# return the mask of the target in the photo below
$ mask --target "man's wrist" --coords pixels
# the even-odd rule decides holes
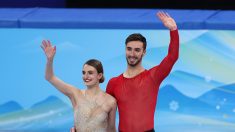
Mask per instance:
[[[170,28],[170,32],[171,31],[177,30],[177,26]]]

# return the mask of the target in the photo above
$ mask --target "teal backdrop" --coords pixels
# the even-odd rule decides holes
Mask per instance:
[[[147,53],[143,60],[143,65],[147,69],[159,64],[166,55],[168,50],[169,39],[169,30],[145,30],[103,29],[28,29],[0,28],[0,62],[0,130],[36,131],[35,132],[49,131],[66,132],[73,126],[73,113],[71,104],[68,98],[58,91],[44,79],[46,59],[40,45],[43,39],[48,39],[57,47],[57,51],[54,62],[54,70],[56,75],[62,80],[79,88],[84,89],[82,78],[82,67],[85,61],[94,58],[99,60],[103,63],[106,81],[100,85],[105,92],[107,81],[113,77],[121,74],[126,69],[125,48],[125,40],[128,35],[132,33],[141,33],[146,37],[148,42]],[[235,31],[231,30],[180,30],[180,52],[179,59],[173,68],[170,74],[161,85],[159,93],[157,106],[155,114],[155,129],[159,132],[235,132]],[[117,127],[118,125],[118,112],[117,114]]]

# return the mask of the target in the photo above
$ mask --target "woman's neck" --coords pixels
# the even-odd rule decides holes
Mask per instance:
[[[88,87],[86,90],[86,94],[92,96],[94,96],[98,94],[101,90],[102,89],[98,86],[100,85],[94,85],[96,86]]]

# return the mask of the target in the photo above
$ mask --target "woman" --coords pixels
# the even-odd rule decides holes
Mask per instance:
[[[55,76],[53,72],[53,62],[54,56],[56,52],[56,47],[51,44],[49,40],[43,40],[41,47],[44,51],[47,58],[46,71],[46,77],[45,75],[46,80],[50,82],[54,86],[61,92],[67,96],[68,96],[72,103],[73,108],[74,112],[75,130],[78,132],[111,132],[116,131],[115,126],[116,104],[116,100],[111,96],[102,91],[98,83],[102,83],[104,81],[103,68],[101,62],[93,59],[88,61],[84,64],[82,74],[83,72],[83,79],[84,83],[88,88],[85,90],[81,90],[75,87],[64,82]]]

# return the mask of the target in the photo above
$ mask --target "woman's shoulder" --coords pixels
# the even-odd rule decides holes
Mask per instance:
[[[104,91],[105,98],[105,102],[106,100],[108,104],[116,104],[116,99],[112,96],[109,94],[105,92]]]

